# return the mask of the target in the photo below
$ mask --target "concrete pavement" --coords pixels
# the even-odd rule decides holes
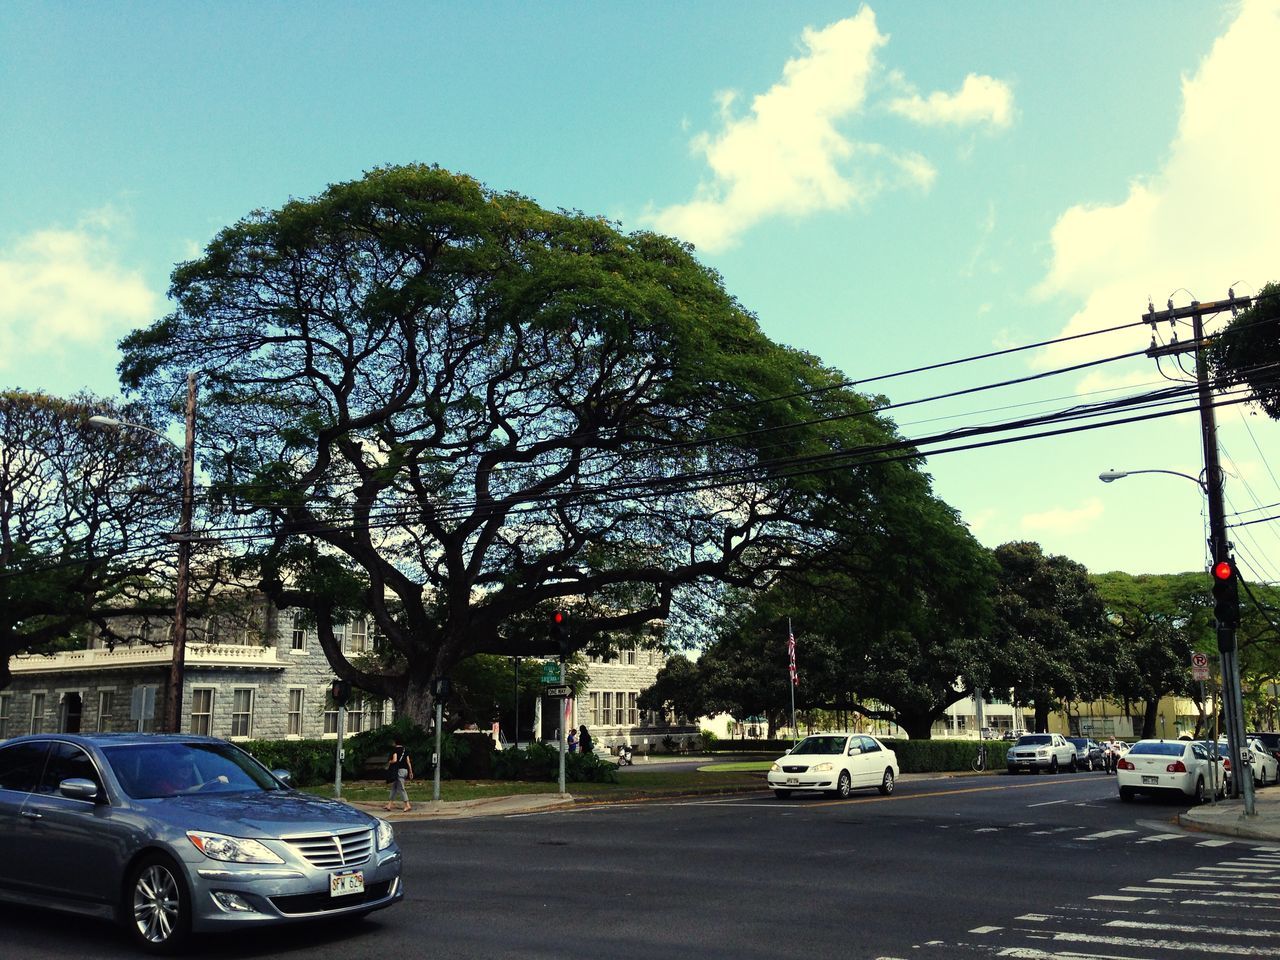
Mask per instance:
[[[1243,800],[1225,800],[1215,804],[1206,803],[1180,814],[1178,818],[1180,825],[1197,831],[1241,838],[1280,842],[1280,787],[1274,786],[1255,791],[1255,816],[1245,817]]]
[[[351,805],[372,815],[393,822],[412,820],[455,819],[482,816],[499,816],[545,812],[551,810],[572,807],[575,801],[570,794],[546,793],[484,798],[461,801],[435,801],[415,802],[410,811],[404,812],[398,807],[392,811],[385,810],[385,801],[347,801]]]

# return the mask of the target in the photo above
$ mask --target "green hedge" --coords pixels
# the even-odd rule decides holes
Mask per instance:
[[[971,770],[978,751],[979,741],[964,739],[937,739],[923,740],[885,739],[884,744],[894,750],[902,773],[933,772],[953,772]],[[998,769],[1004,767],[1007,751],[1011,743],[997,740],[984,741],[987,748],[987,769]]]
[[[559,751],[547,744],[535,743],[523,748],[511,748],[493,753],[493,776],[500,780],[539,781],[559,781]],[[618,783],[618,767],[614,763],[602,759],[594,754],[567,753],[565,757],[566,765],[566,782],[595,782]]]

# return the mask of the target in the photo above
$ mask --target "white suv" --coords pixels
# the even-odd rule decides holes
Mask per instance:
[[[1011,774],[1024,770],[1031,772],[1042,770],[1057,773],[1061,768],[1075,772],[1077,765],[1075,747],[1060,734],[1041,733],[1022,735],[1007,752],[1007,770]]]

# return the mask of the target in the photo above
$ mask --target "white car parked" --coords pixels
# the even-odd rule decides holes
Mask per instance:
[[[1138,741],[1117,764],[1117,780],[1120,800],[1131,801],[1139,793],[1155,794],[1177,792],[1194,799],[1198,803],[1204,803],[1211,779],[1209,752],[1202,742],[1159,739]]]
[[[773,763],[767,775],[767,782],[777,798],[784,799],[796,790],[819,790],[840,798],[847,797],[854,788],[875,787],[884,795],[892,794],[899,769],[896,754],[875,737],[853,733],[827,733],[807,736],[786,754]]]
[[[1280,773],[1280,763],[1259,739],[1246,738],[1245,759],[1250,763],[1255,786],[1262,787],[1276,783]],[[1229,752],[1227,740],[1220,740],[1218,746],[1219,754],[1227,758]],[[1224,761],[1227,779],[1232,777],[1230,758]]]
[[[1077,756],[1075,747],[1060,734],[1041,733],[1024,735],[1008,750],[1006,758],[1007,771],[1011,774],[1024,770],[1031,772],[1046,770],[1051,773],[1056,773],[1063,769],[1073,771],[1077,770]]]

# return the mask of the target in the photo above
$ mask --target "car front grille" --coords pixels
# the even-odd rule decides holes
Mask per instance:
[[[802,773],[807,771],[808,767],[801,765],[783,765],[783,771],[787,773]]]
[[[289,915],[302,915],[342,909],[361,904],[382,900],[388,895],[391,885],[391,880],[367,885],[363,894],[355,894],[333,898],[327,893],[318,893],[272,897],[271,901],[281,913]]]
[[[306,861],[317,868],[328,869],[357,865],[369,860],[373,849],[373,831],[365,829],[344,833],[292,838],[287,841]]]

